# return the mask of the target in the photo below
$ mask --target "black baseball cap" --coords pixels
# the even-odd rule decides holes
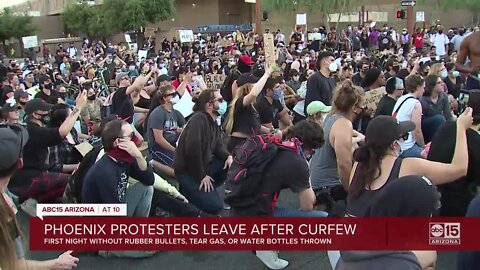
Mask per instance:
[[[156,81],[156,85],[159,86],[160,84],[160,82],[165,81],[170,81],[174,80],[174,77],[170,76],[163,74],[165,75],[159,75],[161,76],[157,77]]]
[[[16,111],[18,110],[18,107],[14,104],[8,103],[8,102],[6,103],[1,107],[2,113],[6,113]]]
[[[25,112],[28,116],[29,115],[36,111],[50,111],[50,109],[54,106],[46,102],[42,99],[38,98],[34,98],[26,103],[25,108]]]
[[[0,125],[0,152],[3,153],[2,157],[0,160],[0,170],[8,169],[13,166],[22,155],[22,150],[28,140],[28,133],[25,128],[24,128],[19,125]]]
[[[14,93],[14,99],[18,101],[19,99],[23,97],[24,98],[29,98],[29,93],[25,91],[21,90],[16,90]]]
[[[260,78],[256,76],[251,73],[247,73],[240,75],[237,80],[237,86],[240,87],[244,85],[249,83],[253,84],[259,81]]]
[[[387,145],[400,138],[415,129],[415,124],[411,121],[406,121],[398,122],[394,117],[385,115],[381,115],[376,117],[370,121],[366,131],[366,142],[371,144],[380,146]]]
[[[41,85],[45,82],[52,79],[50,77],[49,75],[42,75],[39,79],[39,84]]]

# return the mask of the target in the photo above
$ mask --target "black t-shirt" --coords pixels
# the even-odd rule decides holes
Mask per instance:
[[[437,186],[442,194],[442,203],[441,216],[465,216],[468,205],[473,196],[471,193],[469,186],[473,184],[478,186],[480,183],[480,134],[472,129],[468,129],[466,133],[469,159],[467,175],[451,183],[441,185]],[[439,129],[433,139],[428,156],[429,160],[445,163],[451,163],[455,152],[456,136],[456,123],[452,121],[446,121]]]
[[[236,101],[235,105],[234,120],[232,132],[239,132],[243,133],[247,135],[251,135],[260,134],[261,125],[259,115],[258,113],[252,105],[244,106],[243,104],[244,96],[242,96]]]
[[[275,206],[277,198],[281,190],[290,188],[294,193],[299,193],[310,187],[309,176],[309,171],[307,163],[303,157],[293,151],[287,150],[280,150],[273,160],[265,168],[263,176],[263,184],[261,189],[262,195],[260,200],[256,206],[248,209],[235,210],[240,216],[273,216],[273,207]],[[293,171],[292,168],[296,168]]]
[[[283,111],[283,107],[279,100],[273,99],[272,103],[269,102],[266,97],[262,95],[257,98],[256,107],[257,110],[259,115],[261,124],[265,124],[272,123],[272,124],[274,128],[278,128],[279,126],[279,119],[278,114]]]
[[[10,182],[12,186],[23,186],[29,184],[31,179],[45,171],[49,168],[48,161],[48,147],[59,145],[63,139],[59,132],[59,128],[55,128],[41,127],[34,123],[28,122],[27,129],[29,135],[29,139],[23,150],[23,168],[16,172],[14,176],[15,180]]]
[[[384,95],[379,102],[375,113],[375,117],[380,115],[384,115],[391,116],[393,112],[394,107],[396,103],[396,100],[392,98],[387,95]]]
[[[112,103],[114,112],[122,119],[126,120],[127,122],[131,123],[133,122],[134,108],[133,102],[130,96],[126,94],[127,87],[123,87],[116,90],[114,96],[113,94]]]
[[[59,96],[57,92],[53,90],[51,90],[50,93],[50,95],[45,94],[45,92],[43,91],[38,92],[35,96],[35,98],[40,98],[44,100],[46,102],[52,104],[57,104]]]

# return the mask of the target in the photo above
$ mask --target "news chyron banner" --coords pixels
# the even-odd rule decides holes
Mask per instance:
[[[43,211],[43,218],[30,218],[30,250],[74,250],[78,251],[113,250],[453,250],[480,250],[480,242],[478,242],[478,228],[480,228],[480,218],[237,218],[233,217],[183,218],[154,218],[124,217],[126,210],[117,205],[105,205],[108,209],[93,205],[92,208],[60,209],[53,211]],[[88,212],[90,216],[65,216],[75,212],[79,213],[83,211]],[[98,211],[109,212],[109,216],[100,216],[91,213]],[[45,212],[63,211],[53,216]],[[67,207],[86,207],[79,204]],[[118,218],[120,211],[124,215]]]

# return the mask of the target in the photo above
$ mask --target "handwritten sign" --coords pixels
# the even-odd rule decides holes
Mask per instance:
[[[220,90],[226,77],[224,74],[207,74],[205,77],[205,81],[207,88],[212,89]]]
[[[274,41],[274,39],[273,34],[265,34],[263,35],[264,39],[264,46],[265,60],[267,64],[271,67],[275,66],[276,60]]]
[[[181,98],[180,99],[178,103],[176,103],[173,107],[174,109],[179,111],[184,117],[188,117],[189,116],[193,113],[193,109],[194,103],[192,100],[192,97],[187,90],[185,92]]]
[[[194,35],[192,30],[178,30],[179,38],[181,43],[190,43],[194,41]]]
[[[386,93],[385,87],[381,87],[376,89],[375,89],[365,92],[365,105],[366,107],[375,111],[380,100]]]
[[[305,13],[301,14],[296,14],[296,24],[299,25],[306,25],[307,23],[307,14]]]
[[[34,48],[38,47],[38,40],[37,36],[25,36],[27,37],[22,37],[22,39],[24,46],[25,49],[30,48]]]
[[[308,33],[308,39],[309,41],[322,40],[322,34],[320,33]]]

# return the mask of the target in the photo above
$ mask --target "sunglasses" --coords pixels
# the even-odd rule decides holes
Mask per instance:
[[[171,93],[166,95],[165,97],[170,97],[170,96],[174,98],[175,97],[178,95],[178,92],[173,92]]]
[[[403,139],[405,142],[409,137],[409,133],[407,133],[405,134],[400,136],[399,139]]]

